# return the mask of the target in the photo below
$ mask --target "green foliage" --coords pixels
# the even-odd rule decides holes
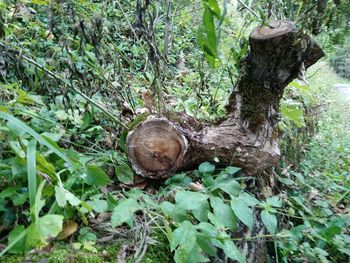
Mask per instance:
[[[315,118],[321,100],[328,99],[326,89],[339,79],[329,78],[329,69],[321,66],[320,73],[310,79],[310,85],[291,82],[281,105],[282,119],[281,123],[283,159],[278,179],[284,191],[278,196],[257,198],[245,190],[246,180],[238,177],[242,173],[238,167],[228,167],[219,171],[210,162],[203,162],[194,173],[178,174],[167,180],[164,187],[151,184],[151,194],[135,189],[127,190],[137,179],[126,159],[125,150],[126,124],[131,130],[149,116],[149,112],[134,114],[147,104],[140,95],[157,85],[167,95],[159,100],[166,110],[185,111],[188,115],[207,120],[214,120],[225,115],[225,105],[236,80],[241,61],[248,52],[248,35],[252,28],[268,21],[283,18],[296,20],[298,28],[317,34],[329,50],[334,51],[333,43],[343,43],[348,27],[344,18],[350,13],[345,1],[283,1],[272,5],[267,1],[228,1],[204,0],[200,2],[173,1],[170,8],[171,24],[166,21],[166,1],[154,1],[148,6],[154,26],[148,28],[140,24],[140,14],[135,16],[136,1],[121,4],[117,1],[7,1],[0,2],[0,243],[7,246],[0,253],[26,253],[27,261],[36,261],[28,251],[42,248],[52,241],[57,245],[55,238],[64,227],[64,222],[70,220],[79,224],[79,230],[70,237],[74,243],[53,249],[51,256],[39,249],[40,254],[50,262],[113,262],[123,252],[122,245],[128,246],[125,260],[134,261],[140,258],[143,242],[150,242],[143,262],[203,262],[223,258],[242,262],[246,261],[236,245],[246,237],[235,236],[235,231],[243,226],[252,229],[255,222],[260,219],[268,231],[264,237],[274,241],[275,251],[268,253],[278,261],[345,262],[350,250],[348,213],[349,200],[348,159],[348,145],[340,138],[347,129],[338,122],[340,113],[322,117],[319,126],[325,131],[310,142],[310,127],[315,127]],[[112,233],[115,246],[100,246],[97,242]],[[341,57],[346,50],[346,46],[337,55],[336,61],[347,62]],[[199,191],[190,190],[193,182],[201,182]],[[127,239],[114,234],[127,232]],[[158,58],[160,68],[155,68],[154,63]],[[134,251],[135,244],[141,245]]]

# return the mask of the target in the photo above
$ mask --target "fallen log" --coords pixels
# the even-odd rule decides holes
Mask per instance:
[[[250,49],[248,55],[241,62],[241,68],[238,80],[230,96],[227,108],[227,117],[219,122],[214,124],[199,122],[184,114],[168,114],[161,118],[152,116],[129,133],[126,141],[129,158],[135,171],[141,176],[156,179],[167,178],[177,171],[187,169],[209,160],[218,159],[221,165],[233,165],[241,167],[247,175],[253,175],[276,165],[280,156],[278,141],[278,134],[276,126],[279,119],[279,103],[283,95],[284,88],[297,77],[301,69],[306,69],[318,61],[324,54],[322,50],[308,35],[297,31],[294,22],[285,20],[271,22],[268,26],[260,26],[251,33],[249,39]]]

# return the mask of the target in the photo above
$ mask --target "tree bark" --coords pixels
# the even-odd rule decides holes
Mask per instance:
[[[253,175],[276,165],[280,156],[278,141],[278,134],[276,126],[279,119],[279,102],[283,95],[284,88],[296,77],[302,68],[307,68],[317,62],[324,54],[320,47],[307,35],[297,31],[293,22],[282,20],[272,22],[267,26],[258,27],[249,35],[250,50],[248,55],[241,63],[240,75],[229,100],[227,107],[227,118],[215,124],[208,124],[197,121],[184,114],[167,114],[164,118],[151,117],[130,132],[127,138],[128,155],[135,171],[142,176],[155,179],[167,178],[177,171],[191,168],[204,161],[209,161],[218,158],[221,165],[233,165],[241,167],[247,175]]]

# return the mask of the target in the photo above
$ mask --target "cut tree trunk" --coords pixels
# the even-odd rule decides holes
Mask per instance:
[[[242,168],[246,175],[254,175],[268,168],[275,166],[279,159],[280,155],[276,125],[279,119],[279,103],[285,87],[297,76],[302,69],[306,69],[318,61],[324,54],[320,47],[307,35],[297,31],[293,22],[283,20],[271,22],[268,26],[257,27],[250,35],[250,50],[248,55],[241,63],[240,75],[229,100],[227,108],[227,118],[215,124],[208,124],[197,121],[184,114],[168,114],[161,118],[152,116],[130,132],[127,138],[128,155],[135,171],[142,176],[155,179],[167,178],[177,171],[188,169],[197,165],[204,161],[208,161],[218,158],[221,165],[234,165]]]

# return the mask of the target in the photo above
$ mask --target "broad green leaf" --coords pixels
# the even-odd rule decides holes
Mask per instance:
[[[213,209],[215,215],[224,225],[226,227],[232,230],[236,228],[237,221],[235,216],[232,210],[229,205],[225,204],[221,198],[215,197],[211,197],[210,200],[211,206]]]
[[[37,189],[36,182],[36,149],[37,141],[34,139],[29,142],[27,149],[27,164],[28,184],[29,198],[30,202],[30,206],[34,206],[36,193],[36,187]]]
[[[203,175],[210,175],[214,173],[215,169],[215,165],[214,165],[209,162],[204,162],[200,164],[198,168],[199,173]]]
[[[19,232],[17,236],[12,239],[11,242],[10,241],[7,247],[6,247],[1,251],[0,252],[0,258],[8,251],[12,248],[19,242],[24,238],[26,237],[28,231],[27,230],[29,229],[26,229],[20,233]]]
[[[180,224],[178,228],[177,228],[173,231],[172,238],[170,242],[170,247],[171,251],[173,251],[179,246],[184,249],[188,252],[193,248],[196,243],[196,230],[192,224],[192,223],[188,221],[185,221]]]
[[[54,214],[50,214],[44,216],[40,218],[35,222],[30,225],[27,231],[27,238],[26,243],[27,247],[34,248],[41,248],[47,245],[47,239],[51,237],[56,237],[62,230],[63,220],[63,216]]]
[[[115,173],[119,181],[125,184],[132,184],[134,180],[134,173],[132,169],[129,166],[124,164],[125,165],[119,165],[115,167]]]
[[[249,206],[254,206],[259,205],[262,203],[253,196],[245,192],[244,192],[240,194],[239,193],[238,199],[244,202],[245,204]]]
[[[265,210],[264,209],[261,213],[261,217],[262,221],[266,227],[267,229],[271,234],[275,234],[276,233],[277,223],[277,219],[275,215]]]
[[[237,247],[232,240],[225,240],[222,248],[224,251],[226,256],[233,260],[236,260],[241,263],[245,263],[246,261],[246,260]]]
[[[183,208],[187,210],[191,210],[200,209],[203,205],[203,203],[207,203],[208,195],[197,192],[185,191],[178,191],[175,196],[176,204]]]
[[[241,168],[237,167],[230,166],[226,167],[226,169],[225,169],[228,174],[230,175],[234,175],[241,171]]]
[[[303,110],[299,108],[299,106],[293,103],[294,104],[283,103],[280,108],[281,114],[282,112],[283,117],[291,121],[299,128],[304,124],[304,121]]]
[[[212,238],[216,238],[218,236],[219,232],[218,227],[206,222],[200,222],[199,224],[195,226],[197,229],[201,230],[201,232],[207,236]],[[210,212],[209,214],[211,214]]]
[[[111,182],[108,176],[107,175],[100,167],[92,165],[88,165],[86,169],[86,175],[85,182],[90,185],[95,186],[103,186],[108,184]]]
[[[42,136],[36,132],[30,127],[20,120],[10,114],[4,112],[0,112],[0,118],[7,120],[8,122],[12,122],[14,124],[22,130],[28,133],[37,140],[40,144],[44,145],[60,157],[66,162],[70,165],[72,165],[72,163],[70,159],[60,150],[52,145],[49,141]]]
[[[142,208],[141,207],[134,199],[126,199],[122,201],[114,208],[111,219],[111,223],[113,227],[119,226],[124,223],[129,223],[129,225],[133,223],[129,222],[132,221],[134,213]]]
[[[81,202],[82,201],[78,198],[72,193],[61,186],[55,186],[55,195],[57,203],[60,207],[65,207],[67,202],[68,201],[72,206],[76,206],[80,204]]]
[[[185,220],[188,220],[188,216],[185,209],[181,207],[176,206],[169,202],[165,201],[160,204],[160,208],[161,207],[163,213],[167,216],[172,218],[175,222],[181,222]]]
[[[192,210],[192,212],[195,218],[202,222],[206,222],[208,219],[209,203],[206,201],[202,203],[199,208]]]
[[[248,226],[248,227],[252,231],[254,218],[253,217],[253,213],[252,209],[248,207],[245,203],[238,199],[233,199],[231,202],[231,207],[235,214],[242,222],[243,223]]]
[[[89,202],[88,202],[91,206],[94,211],[98,213],[102,213],[107,211],[108,207],[108,205],[107,201],[103,200],[93,200]]]
[[[20,235],[21,237],[21,233],[25,231],[25,227],[22,225],[18,225],[9,233],[8,240],[8,245],[9,245],[15,241]],[[12,246],[12,248],[8,251],[10,252],[18,254],[19,253],[24,253],[25,251],[25,249],[26,239],[24,235],[16,244]]]
[[[214,245],[210,242],[210,238],[207,238],[209,237],[203,235],[197,234],[197,238],[196,236],[198,246],[206,253],[211,256],[215,256],[217,252],[217,250]]]
[[[279,196],[273,196],[268,198],[267,197],[266,203],[271,206],[274,207],[280,207],[282,206],[282,202]]]
[[[215,187],[211,190],[214,190],[218,188],[229,194],[233,196],[237,196],[240,192],[241,191],[241,187],[239,183],[236,180],[232,179],[225,179],[223,180],[216,180]]]

